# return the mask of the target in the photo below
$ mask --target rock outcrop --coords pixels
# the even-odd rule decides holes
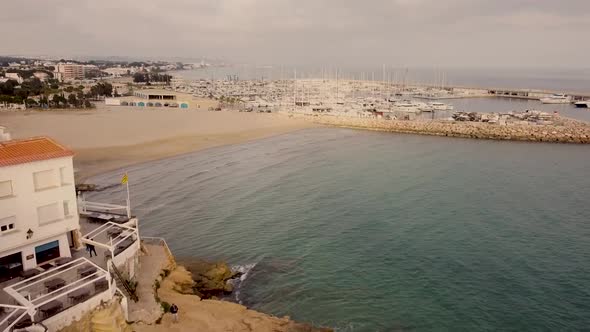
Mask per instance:
[[[194,283],[192,292],[202,298],[207,299],[217,297],[231,293],[232,289],[232,285],[226,281],[239,277],[241,273],[234,273],[227,264],[223,262],[213,263],[202,261],[196,261],[186,262],[184,265],[188,271],[192,274]],[[188,286],[184,285],[185,291]]]
[[[151,325],[140,323],[133,325],[135,331],[150,332],[204,331],[213,332],[223,332],[227,331],[246,332],[254,331],[259,332],[330,332],[334,330],[327,328],[318,328],[308,324],[295,322],[288,317],[279,318],[252,310],[235,303],[223,301],[202,299],[195,295],[185,293],[194,286],[193,276],[182,266],[178,266],[163,279],[157,294],[162,303],[175,304],[179,307],[179,322],[174,322],[170,314],[165,314],[158,324]],[[227,271],[224,265],[213,264],[219,275],[227,276]],[[206,267],[211,265],[202,265]]]

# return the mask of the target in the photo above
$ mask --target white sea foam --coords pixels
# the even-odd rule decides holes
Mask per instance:
[[[234,300],[238,303],[243,304],[240,298],[241,288],[241,284],[245,281],[248,276],[250,272],[258,263],[251,263],[249,264],[239,265],[235,265],[231,266],[231,270],[235,273],[238,272],[242,273],[239,279],[230,280],[234,289],[233,294]]]

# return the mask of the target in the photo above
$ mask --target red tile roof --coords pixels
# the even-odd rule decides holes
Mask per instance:
[[[50,138],[46,137],[35,137],[30,139],[14,140],[0,142],[0,167],[32,162],[75,155],[72,151],[59,144]]]

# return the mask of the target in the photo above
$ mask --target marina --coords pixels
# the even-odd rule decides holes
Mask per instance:
[[[220,107],[215,110],[232,109],[249,112],[279,112],[291,114],[348,116],[349,117],[382,117],[386,119],[413,120],[451,120],[454,112],[504,113],[509,112],[539,111],[590,122],[590,115],[575,109],[587,107],[589,96],[584,94],[570,95],[548,91],[541,91],[526,89],[487,89],[425,85],[410,85],[397,82],[346,80],[338,78],[332,79],[296,79],[296,71],[292,80],[241,80],[233,78],[225,80],[207,80],[187,81],[171,88],[176,91],[191,94],[196,97],[213,98],[220,101]]]

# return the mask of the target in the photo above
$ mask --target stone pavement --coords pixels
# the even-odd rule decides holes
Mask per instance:
[[[129,299],[129,321],[136,322],[142,321],[147,324],[153,324],[162,314],[162,309],[160,304],[155,301],[154,284],[162,270],[169,265],[169,260],[165,250],[164,246],[156,244],[144,244],[147,253],[139,257],[139,267],[136,273],[136,279],[138,283],[137,290],[139,301],[135,302]]]

